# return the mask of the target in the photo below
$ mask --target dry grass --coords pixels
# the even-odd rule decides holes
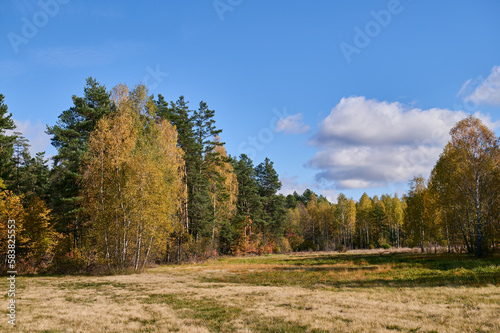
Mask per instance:
[[[370,252],[354,253],[343,254],[326,253],[242,258],[226,258],[197,265],[161,266],[139,275],[91,277],[86,276],[18,277],[18,322],[15,331],[26,332],[489,332],[500,332],[500,262],[497,257],[479,261],[464,256],[426,255]],[[0,332],[10,329],[5,316],[0,322]],[[0,287],[7,291],[3,278]]]

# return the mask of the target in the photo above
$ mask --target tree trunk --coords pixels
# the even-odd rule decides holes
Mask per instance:
[[[482,226],[481,222],[478,222],[477,229],[478,229],[477,232],[476,251],[476,255],[477,257],[481,257],[483,253],[482,252],[483,235],[482,230]]]
[[[423,226],[423,221],[421,221],[420,230],[420,243],[421,253],[423,253],[425,252],[424,245],[424,237],[425,237],[423,228],[422,224]]]

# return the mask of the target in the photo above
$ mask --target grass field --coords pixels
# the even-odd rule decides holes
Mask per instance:
[[[500,256],[478,260],[466,255],[452,254],[423,254],[398,251],[353,251],[348,253],[309,253],[290,255],[273,255],[258,257],[227,257],[201,264],[155,267],[142,274],[111,276],[51,276],[17,277],[17,324],[14,331],[7,322],[7,314],[0,322],[0,331],[41,332],[337,332],[500,332]],[[3,277],[0,287],[7,292],[7,281]],[[6,309],[8,299],[5,292],[4,300]]]

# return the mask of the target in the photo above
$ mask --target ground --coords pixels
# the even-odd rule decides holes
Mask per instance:
[[[474,332],[500,332],[500,257],[494,255],[484,259],[476,259],[464,254],[422,254],[409,251],[353,251],[346,253],[310,253],[253,257],[228,257],[197,264],[174,266],[158,266],[140,274],[105,276],[49,276],[17,277],[17,324],[13,330],[7,322],[7,314],[0,321],[0,331],[39,332]],[[8,290],[7,280],[3,278],[0,284],[1,290]],[[8,299],[5,292],[4,301],[6,307]]]

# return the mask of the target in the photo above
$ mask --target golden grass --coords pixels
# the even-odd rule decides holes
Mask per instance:
[[[149,270],[143,274],[94,277],[80,276],[36,277],[19,277],[17,281],[18,293],[18,320],[15,330],[11,329],[6,316],[0,322],[0,331],[39,332],[334,332],[500,332],[500,290],[496,285],[468,286],[385,286],[337,286],[326,283],[332,279],[342,281],[351,279],[360,281],[369,277],[390,274],[395,266],[389,262],[376,265],[362,263],[357,265],[375,268],[348,270],[357,266],[349,260],[340,263],[300,265],[301,259],[322,258],[317,256],[300,255],[263,258],[244,259],[208,262],[202,265],[162,266]],[[268,274],[276,274],[287,279],[289,273],[301,275],[310,273],[307,269],[318,269],[311,278],[326,278],[311,284],[260,285],[254,281],[246,284],[245,277],[262,277],[263,284],[267,284]],[[7,289],[6,279],[1,279],[0,288]],[[273,262],[274,258],[288,263],[284,264]],[[4,297],[5,307],[8,299]]]

